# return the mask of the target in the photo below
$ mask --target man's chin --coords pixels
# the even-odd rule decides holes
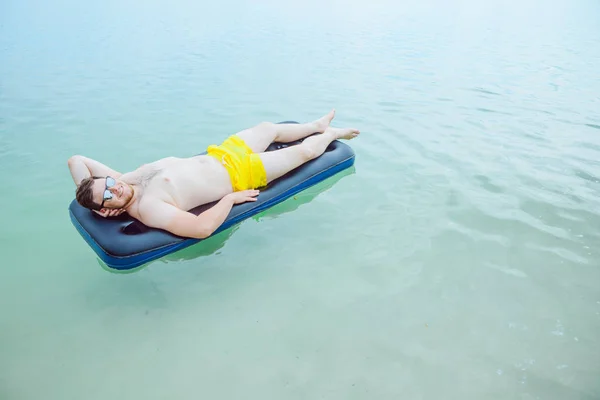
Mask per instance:
[[[133,194],[131,194],[123,203],[123,204],[121,208],[127,208],[125,207],[130,206],[133,198]]]

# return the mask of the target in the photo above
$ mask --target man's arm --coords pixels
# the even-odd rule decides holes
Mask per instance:
[[[82,180],[91,176],[100,176],[104,177],[109,175],[115,178],[119,178],[122,174],[95,160],[80,155],[76,155],[69,158],[68,163],[72,178],[77,186]]]
[[[158,200],[154,202],[144,204],[140,206],[140,218],[141,222],[148,226],[165,230],[179,236],[201,239],[208,237],[216,231],[226,219],[234,204],[257,200],[254,196],[258,196],[259,190],[247,190],[245,191],[235,192],[225,196],[215,205],[206,211],[197,216],[193,214],[179,209],[167,203]]]

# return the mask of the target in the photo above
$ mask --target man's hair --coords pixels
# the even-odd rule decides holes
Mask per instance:
[[[95,179],[100,179],[102,177],[92,176],[82,180],[78,186],[76,190],[76,199],[79,204],[84,207],[90,209],[95,210],[99,210],[101,209],[100,205],[94,202],[93,197],[93,184]]]

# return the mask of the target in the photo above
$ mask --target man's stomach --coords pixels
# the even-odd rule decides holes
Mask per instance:
[[[203,204],[219,200],[227,194],[232,192],[232,185],[227,170],[214,158],[203,155],[190,158],[177,159],[164,168],[160,175],[156,177],[155,182],[157,189],[165,193],[169,198],[163,199],[184,210],[189,210]]]

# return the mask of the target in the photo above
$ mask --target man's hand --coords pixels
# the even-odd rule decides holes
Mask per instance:
[[[106,218],[107,217],[112,217],[120,215],[126,211],[125,209],[113,209],[103,208],[99,211],[95,210],[92,210],[95,212],[99,215]]]
[[[234,204],[238,204],[243,203],[249,201],[257,201],[256,197],[259,193],[259,190],[246,190],[244,191],[240,191],[231,193],[225,196],[225,197],[229,197],[233,202]]]

